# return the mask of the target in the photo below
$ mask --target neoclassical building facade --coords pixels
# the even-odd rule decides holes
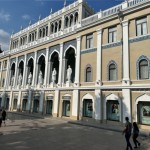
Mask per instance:
[[[99,122],[99,123],[122,124],[126,121],[124,119],[127,115],[131,121],[136,121],[144,129],[150,129],[150,40],[150,0],[129,0],[106,10],[95,13],[84,0],[79,0],[68,6],[67,6],[43,19],[39,19],[39,21],[33,24],[30,23],[28,27],[19,31],[11,36],[10,49],[0,54],[0,106],[5,108],[11,111],[15,111],[40,114],[48,116],[69,118],[76,120],[83,120]]]

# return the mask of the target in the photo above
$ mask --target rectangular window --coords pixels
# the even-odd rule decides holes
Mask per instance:
[[[87,35],[86,38],[86,49],[91,48],[93,48],[93,34],[89,34],[91,35]]]
[[[108,37],[109,37],[108,41],[109,43],[116,42],[117,38],[117,28],[116,27],[112,27],[110,28],[109,29],[109,33]]]
[[[147,18],[145,17],[143,18],[137,19],[136,22],[136,28],[137,36],[143,35],[147,34]]]

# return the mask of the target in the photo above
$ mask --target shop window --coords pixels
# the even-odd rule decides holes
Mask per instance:
[[[51,100],[47,100],[46,105],[46,114],[48,114],[52,115],[52,111],[53,101]]]
[[[139,102],[137,108],[138,112],[137,110],[138,114],[138,118],[139,116],[138,121],[140,124],[150,125],[150,102]]]
[[[16,110],[17,108],[17,99],[14,99],[13,106],[13,110]]]
[[[27,105],[27,99],[23,99],[22,106],[22,111],[26,111]]]
[[[88,117],[92,118],[93,112],[93,104],[92,99],[84,99],[83,104],[83,117]]]
[[[70,101],[67,100],[63,100],[63,116],[69,117],[70,115]]]
[[[148,79],[149,78],[149,74],[148,71],[149,73],[148,66],[148,61],[146,60],[141,60],[139,63],[139,78],[142,79]]]
[[[147,18],[145,17],[143,18],[137,19],[136,22],[136,28],[137,36],[143,35],[147,34]]]
[[[38,113],[39,111],[39,100],[38,99],[34,99],[34,103],[33,110],[34,113]]]
[[[86,49],[93,48],[93,34],[90,34],[86,36]]]
[[[107,103],[107,120],[118,121],[119,121],[120,117],[119,113],[120,109],[119,111],[119,105],[118,101],[112,100],[108,100]]]
[[[116,42],[117,38],[116,39],[117,35],[117,28],[116,27],[112,27],[108,29],[109,34],[108,37],[109,38],[108,41],[109,43]]]

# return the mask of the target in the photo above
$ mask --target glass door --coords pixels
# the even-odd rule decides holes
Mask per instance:
[[[33,112],[38,113],[39,111],[39,100],[37,99],[34,100]]]
[[[46,109],[46,114],[48,114],[52,115],[52,111],[53,101],[51,100],[47,100]]]
[[[23,99],[22,107],[22,111],[26,111],[27,103],[27,99]]]
[[[70,115],[70,101],[66,100],[64,100],[63,103],[63,116],[65,116],[69,117]]]

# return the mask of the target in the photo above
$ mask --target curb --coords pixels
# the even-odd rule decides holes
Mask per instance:
[[[106,126],[106,127],[98,125],[88,124],[84,122],[80,122],[68,121],[68,123],[82,126],[93,127],[94,128],[106,130],[118,132],[122,132],[122,130],[118,128],[118,129],[113,128],[109,127]],[[139,135],[145,137],[150,137],[150,131],[143,131],[141,130]]]

